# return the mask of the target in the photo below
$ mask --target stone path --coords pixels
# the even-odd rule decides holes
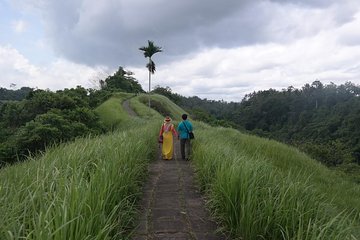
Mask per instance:
[[[172,239],[176,240],[185,239],[211,240],[220,239],[226,239],[224,236],[216,235],[215,231],[217,227],[215,223],[210,220],[209,213],[205,210],[204,201],[194,182],[194,175],[189,161],[181,160],[178,140],[174,140],[175,145],[174,152],[174,159],[169,161],[161,160],[160,147],[158,153],[158,158],[150,165],[148,181],[144,187],[144,194],[140,204],[141,206],[141,216],[133,239],[137,240],[152,239],[163,239],[161,240]]]
[[[144,193],[140,202],[140,209],[141,213],[133,240],[143,240],[147,239],[152,240],[220,240],[227,239],[223,236],[215,233],[217,227],[215,223],[210,220],[210,216],[205,207],[204,201],[194,181],[194,174],[189,161],[181,160],[180,145],[178,140],[174,140],[174,159],[169,161],[162,160],[160,145],[158,151],[157,158],[149,167],[149,177],[143,189]],[[129,106],[129,100],[125,100],[122,105],[124,110],[128,112],[130,116],[138,116]]]

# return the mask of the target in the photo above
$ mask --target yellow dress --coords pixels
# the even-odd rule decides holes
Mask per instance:
[[[165,160],[171,160],[173,157],[174,141],[173,138],[174,135],[177,136],[177,134],[175,130],[174,125],[170,123],[164,123],[160,131],[160,137],[161,135],[163,136],[162,151],[162,158]]]
[[[162,153],[162,155],[163,159],[170,160],[172,159],[173,155],[173,136],[172,132],[168,131],[170,132],[164,132],[163,135]]]

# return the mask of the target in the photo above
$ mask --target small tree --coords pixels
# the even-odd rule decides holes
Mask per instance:
[[[145,66],[148,68],[149,72],[149,92],[148,90],[149,98],[149,108],[150,106],[150,100],[151,82],[151,74],[154,74],[156,69],[155,64],[152,60],[151,58],[155,53],[162,52],[162,51],[161,47],[154,45],[153,41],[148,40],[148,46],[143,46],[138,49],[144,52],[144,56],[145,58],[149,58],[149,61],[147,65]]]

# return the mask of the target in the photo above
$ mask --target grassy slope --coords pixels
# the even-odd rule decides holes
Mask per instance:
[[[0,170],[0,196],[2,204],[0,208],[0,239],[15,239],[20,235],[38,239],[78,239],[88,237],[94,239],[105,239],[117,232],[125,236],[124,230],[130,226],[134,215],[133,203],[136,195],[140,194],[139,181],[143,179],[148,160],[152,158],[156,144],[156,136],[163,117],[139,102],[140,96],[131,99],[130,104],[141,117],[130,119],[121,107],[121,102],[130,95],[120,94],[103,104],[98,110],[107,126],[119,126],[123,130],[93,139],[83,139],[52,149],[39,159]],[[205,124],[194,122],[196,137],[194,148],[193,164],[197,170],[199,182],[208,195],[209,203],[215,215],[223,222],[223,226],[236,237],[276,239],[319,239],[348,239],[349,217],[333,217],[345,209],[353,209],[353,214],[360,215],[359,187],[344,180],[295,149],[276,142],[242,134],[235,130],[209,127]],[[176,120],[180,120],[183,111],[163,96],[154,95],[153,99],[162,103]],[[328,199],[332,199],[331,206]]]
[[[183,113],[187,113],[186,112],[167,98],[164,96],[156,94],[150,96],[152,101],[156,101],[156,102],[160,103],[162,108],[167,110],[167,115],[171,116],[172,117],[174,121],[182,121],[181,117]],[[140,102],[146,103],[147,104],[148,99],[148,95],[142,94],[133,100]],[[148,114],[149,110],[146,106],[146,109],[143,108],[142,110],[137,112],[141,115],[145,113]],[[160,114],[153,110],[150,111],[152,112],[156,112],[156,117]],[[150,113],[150,116],[154,116],[154,113]],[[144,105],[141,106],[145,107]],[[164,117],[166,116],[161,116]]]
[[[358,225],[359,221],[353,222],[354,217],[360,213],[360,204],[358,200],[360,196],[359,186],[343,179],[297,150],[277,142],[243,134],[235,130],[222,128],[215,128],[200,124],[196,133],[197,137],[194,148],[194,164],[198,172],[198,178],[203,189],[208,193],[211,207],[216,216],[224,223],[224,227],[235,237],[243,237],[247,239],[256,239],[260,237],[267,239],[356,239],[351,236],[353,234],[359,237],[355,228],[351,228],[352,224]]]
[[[97,107],[96,111],[100,116],[101,120],[106,127],[110,129],[115,129],[130,120],[130,118],[122,107],[122,102],[127,99],[132,97],[133,95],[134,94],[126,93],[117,93],[119,94],[114,94],[113,96],[98,107]]]
[[[195,122],[196,133],[197,137],[194,143],[194,154],[193,163],[198,173],[198,179],[203,188],[208,194],[210,205],[214,213],[223,223],[226,230],[231,232],[234,237],[244,237],[248,239],[255,239],[261,237],[268,239],[352,239],[352,234],[357,234],[351,224],[358,225],[358,221],[353,222],[354,217],[359,216],[360,210],[360,186],[347,181],[298,150],[278,142],[243,134],[232,129],[210,127],[205,124]],[[160,102],[172,116],[181,116],[182,111],[165,97],[161,96],[151,96],[155,100]]]
[[[132,121],[122,109],[120,104],[128,95],[116,95],[99,107],[102,118],[107,120],[108,126],[115,126],[120,123],[124,126],[129,126],[124,130],[117,130],[109,134],[93,138],[85,138],[50,149],[42,156],[17,165],[2,169],[0,173],[0,239],[121,239],[126,238],[133,223],[135,215],[135,201],[141,193],[141,184],[145,177],[148,161],[154,158],[157,143],[158,121],[146,121],[138,119]]]
[[[214,214],[223,222],[225,228],[232,233],[234,237],[244,237],[248,239],[255,239],[261,236],[267,239],[351,239],[355,230],[349,227],[353,223],[352,219],[360,213],[360,190],[359,186],[344,179],[296,149],[278,142],[243,134],[232,129],[210,127],[205,124],[195,122],[196,133],[197,137],[195,142],[193,163],[197,170],[199,181],[203,189],[207,191]],[[177,107],[173,108],[173,103],[163,96],[151,96],[163,105],[172,116],[181,116],[182,110]]]

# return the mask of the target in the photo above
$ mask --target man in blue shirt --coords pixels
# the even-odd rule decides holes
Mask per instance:
[[[189,160],[190,156],[191,148],[190,142],[190,138],[189,133],[193,131],[193,127],[190,121],[187,120],[187,114],[183,114],[182,117],[183,121],[179,124],[177,130],[179,134],[178,137],[179,140],[180,138],[180,144],[181,156],[183,160]]]

